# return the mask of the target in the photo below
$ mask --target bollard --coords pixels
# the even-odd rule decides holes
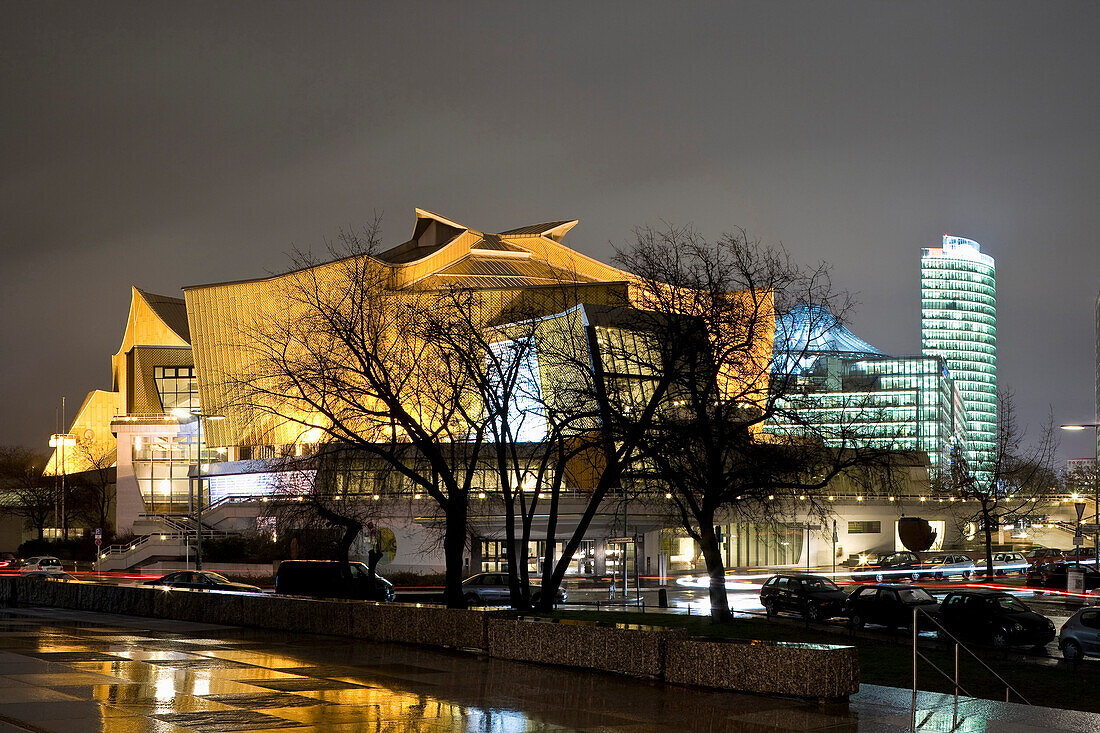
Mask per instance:
[[[658,591],[658,607],[664,609],[668,609],[668,602],[667,589],[662,587]]]

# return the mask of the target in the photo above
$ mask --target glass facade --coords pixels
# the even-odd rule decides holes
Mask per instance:
[[[498,540],[480,540],[481,557],[480,572],[505,572],[508,566],[505,542]],[[582,540],[580,545],[566,571],[566,575],[593,575],[595,571],[595,540]],[[528,569],[529,577],[534,578],[542,576],[540,568],[545,552],[546,544],[544,540],[531,540],[528,544]],[[555,545],[555,558],[560,557],[564,544],[558,541]]]
[[[922,329],[922,350],[925,356],[943,357],[960,393],[967,416],[968,460],[976,473],[987,475],[995,453],[997,428],[996,321],[995,267],[993,258],[980,252],[980,245],[973,240],[944,235],[941,248],[927,248],[922,251],[921,267]]]
[[[721,526],[723,537],[721,547],[726,567],[732,568],[743,567],[756,567],[778,565],[792,565],[800,562],[806,525],[798,523],[764,523],[740,522]]]
[[[199,459],[199,447],[195,422],[180,425],[180,432],[175,435],[135,436],[132,443],[132,464],[137,483],[148,512],[153,514],[174,513],[185,513],[191,511],[188,471]],[[209,463],[222,460],[223,456],[215,449],[202,449],[202,462]],[[210,494],[204,487],[204,503],[208,503]]]
[[[794,382],[788,395],[778,401],[779,411],[775,419],[765,426],[766,431],[779,434],[796,434],[803,431],[802,424],[813,424],[813,432],[832,446],[855,439],[885,448],[926,452],[933,469],[947,461],[955,444],[965,447],[965,421],[954,385],[942,359],[920,357],[847,359],[836,356],[820,357],[810,366],[793,374]]]
[[[197,385],[194,366],[155,366],[154,371],[154,380],[164,411],[169,412],[175,409],[183,409],[188,410],[199,407]]]

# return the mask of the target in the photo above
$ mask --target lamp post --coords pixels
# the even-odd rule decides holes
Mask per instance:
[[[1094,568],[1100,569],[1100,423],[1062,424],[1060,429],[1072,431],[1081,431],[1090,428],[1094,429],[1094,449],[1093,482],[1094,504],[1096,515],[1094,520],[1097,530],[1094,534]]]
[[[66,504],[66,476],[65,457],[68,447],[77,445],[76,435],[69,433],[50,435],[49,446],[56,449],[59,455],[61,471],[60,492],[61,518],[62,539],[67,541],[68,518]],[[55,471],[58,464],[55,459]],[[56,502],[54,508],[56,514],[57,506]]]
[[[201,408],[196,408],[188,411],[190,415],[194,416],[197,422],[197,462],[196,471],[197,481],[195,494],[196,532],[196,557],[195,570],[202,571],[202,514],[203,506],[202,502],[203,468],[202,454],[204,445],[202,438],[202,419],[213,420],[225,420],[225,415],[202,413]]]

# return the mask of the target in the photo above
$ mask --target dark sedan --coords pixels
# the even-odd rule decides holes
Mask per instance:
[[[258,586],[233,582],[218,573],[203,571],[178,571],[153,580],[145,581],[143,585],[196,590],[251,592],[263,592]]]
[[[899,627],[910,627],[914,608],[920,608],[935,615],[939,604],[929,593],[919,586],[894,584],[863,586],[849,595],[845,603],[845,613],[853,627],[860,628],[868,623],[884,625],[892,629]],[[923,625],[918,621],[918,629],[930,626],[926,620]]]
[[[888,553],[875,553],[865,556],[861,556],[857,572],[872,574],[876,582],[888,582],[892,580],[917,580],[920,576],[919,571],[922,565],[920,559],[915,553],[908,551],[899,551]]]
[[[1017,646],[1043,646],[1055,638],[1056,633],[1054,625],[1048,618],[1032,611],[1022,602],[1008,593],[980,589],[955,591],[948,593],[940,607],[940,623],[957,638],[998,647]]]
[[[769,578],[763,585],[760,592],[760,601],[769,617],[780,611],[791,611],[799,614],[811,621],[821,621],[841,614],[846,596],[830,579],[821,576],[792,574],[781,574]]]
[[[1027,574],[1026,586],[1030,588],[1066,591],[1068,586],[1068,572],[1072,569],[1081,571],[1084,576],[1084,587],[1086,591],[1100,587],[1100,572],[1084,565],[1076,566],[1071,562],[1052,562],[1033,567]],[[1041,589],[1034,592],[1041,594]]]
[[[476,574],[462,582],[463,594],[468,606],[509,604],[511,600],[508,573],[489,572]],[[532,603],[537,605],[541,599],[541,590],[537,588],[530,588],[529,593]],[[566,593],[559,588],[556,594],[555,605],[564,603],[566,599]]]

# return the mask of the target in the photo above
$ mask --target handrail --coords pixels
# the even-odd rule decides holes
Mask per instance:
[[[941,623],[925,610],[918,606],[914,606],[911,626],[913,650],[912,673],[912,700],[911,717],[912,731],[916,730],[917,660],[922,659],[955,685],[953,716],[954,727],[958,727],[958,698],[960,689],[965,695],[973,697],[961,685],[959,681],[958,650],[961,648],[1006,687],[1006,703],[1010,701],[1010,693],[1015,693],[1020,700],[1030,706],[1032,703],[941,624]],[[953,679],[929,658],[917,650],[918,629],[918,620],[921,613],[929,620],[945,635],[955,643],[955,675]]]

